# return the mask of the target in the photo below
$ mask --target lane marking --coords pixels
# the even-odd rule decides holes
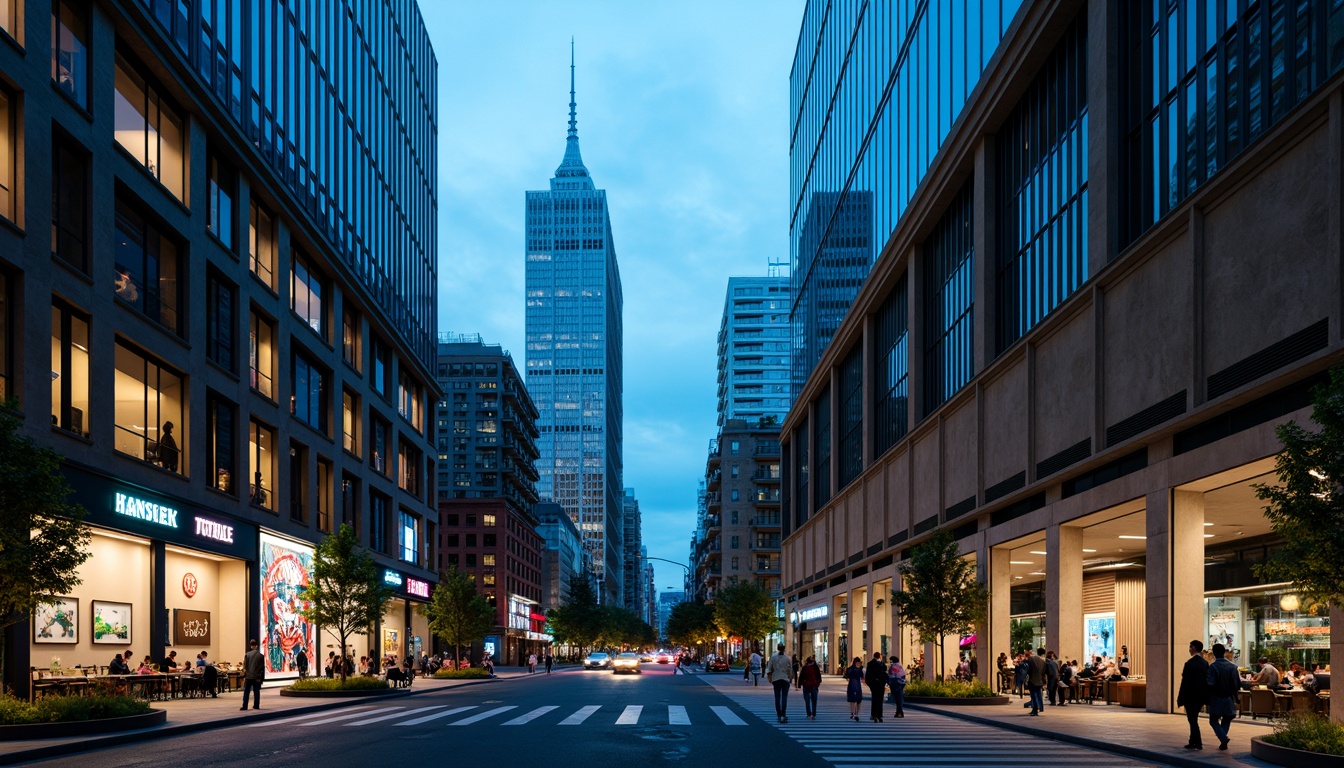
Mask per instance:
[[[477,704],[450,709],[403,722],[393,724],[399,727],[413,726],[462,712],[477,708]]]
[[[616,721],[615,725],[636,725],[642,712],[643,705],[628,705]]]
[[[447,705],[438,705],[402,712],[396,712],[380,716],[352,722],[346,724],[346,727],[361,726],[396,718],[408,715],[412,715],[429,712],[435,710],[442,709]]]
[[[321,720],[312,721],[300,723],[298,727],[310,727],[324,725],[367,715],[373,713],[369,712],[357,712],[359,713],[346,714]],[[397,714],[401,714],[400,710],[406,707],[398,706],[374,710],[373,712],[385,713],[390,712],[397,711]]]
[[[523,725],[545,714],[558,708],[558,706],[542,706],[526,714],[503,723],[504,726]]]
[[[330,711],[322,712],[268,721],[248,723],[242,726],[251,728],[260,727],[265,727],[288,724],[310,719],[330,716]],[[349,712],[359,710],[369,710],[372,706],[359,706],[345,711]]]
[[[720,719],[725,725],[732,726],[744,726],[747,724],[729,708],[724,706],[711,706],[710,708]]]
[[[589,705],[581,708],[573,714],[558,723],[563,726],[570,725],[580,725],[594,713],[600,709],[600,705]]]
[[[517,708],[517,705],[507,705],[483,712],[467,718],[447,724],[450,726],[463,726],[473,724],[494,716]]]
[[[690,725],[691,723],[685,706],[675,705],[669,705],[669,725]]]

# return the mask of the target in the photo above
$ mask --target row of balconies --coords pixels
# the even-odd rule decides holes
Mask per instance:
[[[778,514],[770,515],[759,515],[752,518],[749,524],[752,528],[777,528],[781,526],[781,516]]]
[[[720,468],[716,468],[706,474],[706,489],[711,491],[720,486],[722,477],[722,472]]]

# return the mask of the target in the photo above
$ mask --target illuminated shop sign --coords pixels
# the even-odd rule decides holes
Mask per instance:
[[[818,605],[798,611],[790,614],[790,623],[797,623],[811,621],[828,618],[829,614],[829,607],[825,604]]]
[[[400,573],[392,570],[385,569],[383,575],[383,580],[385,584],[395,587],[399,589],[403,586],[403,579]]]
[[[405,580],[406,592],[411,595],[429,599],[430,593],[430,585],[426,582],[418,579],[407,577]]]
[[[531,631],[532,627],[531,613],[535,604],[512,597],[509,600],[509,628],[518,630]]]
[[[218,522],[198,516],[195,520],[195,531],[196,535],[222,543],[234,544],[234,526]]]
[[[123,493],[115,492],[114,509],[115,513],[170,528],[178,529],[178,510],[172,507],[147,501],[143,499]]]

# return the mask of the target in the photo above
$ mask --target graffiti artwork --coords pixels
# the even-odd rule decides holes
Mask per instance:
[[[301,616],[299,611],[309,606],[302,596],[310,581],[314,550],[310,547],[263,533],[260,538],[261,550],[261,651],[265,659],[267,675],[298,675],[294,660],[297,649],[302,646],[312,659],[317,637],[317,628]]]

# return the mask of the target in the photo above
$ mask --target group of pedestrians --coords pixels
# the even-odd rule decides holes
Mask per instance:
[[[845,676],[847,682],[846,697],[850,707],[850,719],[859,722],[859,709],[863,699],[863,687],[867,687],[870,693],[870,722],[883,722],[883,701],[889,686],[891,690],[892,700],[896,707],[895,717],[904,718],[904,689],[907,681],[905,671],[898,658],[892,655],[889,664],[884,661],[882,652],[875,652],[865,668],[861,657],[854,657],[850,666],[846,671]]]
[[[1192,640],[1189,645],[1190,658],[1184,665],[1176,704],[1185,709],[1189,727],[1189,739],[1184,749],[1202,750],[1202,737],[1198,722],[1200,708],[1207,707],[1212,730],[1219,743],[1219,750],[1228,750],[1230,723],[1236,713],[1235,699],[1241,689],[1240,675],[1236,665],[1225,658],[1226,648],[1222,643],[1214,644],[1211,649],[1214,659],[1211,664],[1203,658],[1203,643],[1199,640]]]
[[[875,652],[865,667],[861,657],[855,657],[844,675],[847,682],[846,697],[850,707],[850,719],[859,722],[859,708],[864,698],[864,686],[869,690],[870,722],[883,722],[883,703],[889,686],[896,709],[895,717],[904,718],[904,689],[907,681],[905,669],[894,655],[885,663],[881,652]],[[789,689],[794,686],[802,692],[807,719],[816,720],[818,696],[823,673],[812,655],[803,662],[785,655],[785,644],[779,644],[776,652],[762,668],[759,653],[753,653],[746,673],[758,677],[763,673],[774,689],[774,699],[778,723],[788,723],[787,706]]]

